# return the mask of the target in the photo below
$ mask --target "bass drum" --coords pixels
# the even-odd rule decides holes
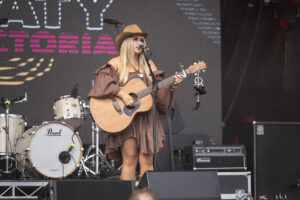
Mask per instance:
[[[26,175],[35,175],[35,171],[44,176],[52,178],[61,178],[72,174],[76,169],[81,160],[83,151],[81,139],[78,134],[74,132],[74,129],[70,126],[61,122],[54,121],[52,122],[45,122],[41,125],[30,129],[23,133],[22,137],[18,141],[16,148],[16,158],[26,172]]]

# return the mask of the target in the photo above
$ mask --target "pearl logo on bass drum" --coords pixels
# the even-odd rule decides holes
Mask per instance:
[[[46,136],[61,136],[61,129],[58,129],[60,130],[56,132],[51,129],[53,128],[49,128],[48,130],[47,128],[47,132]]]

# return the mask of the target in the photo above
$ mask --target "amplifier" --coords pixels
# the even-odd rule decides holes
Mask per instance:
[[[246,163],[246,153],[244,145],[224,146],[225,145],[219,146],[203,146],[193,145],[189,146],[183,148],[182,156],[183,166],[184,170],[203,170],[207,169],[226,170],[247,170]]]

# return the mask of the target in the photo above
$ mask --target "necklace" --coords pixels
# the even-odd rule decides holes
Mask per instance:
[[[144,75],[142,72],[141,74],[138,67],[138,69],[133,65],[132,65],[135,71],[137,72],[138,78],[142,79],[144,76]]]

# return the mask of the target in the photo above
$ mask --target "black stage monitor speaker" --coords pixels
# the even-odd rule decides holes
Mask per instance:
[[[220,192],[219,183],[216,171],[185,171],[183,172],[175,171],[173,172],[146,172],[142,178],[139,187],[149,187],[159,200],[221,200]]]
[[[285,197],[292,200],[300,200],[300,160],[299,156],[300,152],[300,122],[253,122],[254,138],[254,196],[259,200],[259,196],[268,195],[269,197],[280,196],[280,195],[284,197],[280,199],[286,199]]]
[[[79,180],[66,179],[64,180],[56,180],[54,183],[54,200],[69,200],[67,199],[74,200],[128,200],[131,195],[134,189],[134,181],[106,181],[93,179]]]

